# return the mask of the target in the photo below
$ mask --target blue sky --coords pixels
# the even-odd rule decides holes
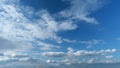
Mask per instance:
[[[40,68],[38,67],[47,68],[55,68],[53,67],[60,68],[72,67],[77,68],[81,67],[85,68],[89,66],[92,68],[96,65],[98,64],[97,68],[102,64],[103,64],[103,68],[110,65],[111,64],[114,66],[118,65],[120,61],[120,54],[119,56],[120,48],[120,30],[119,32],[120,26],[119,28],[120,22],[120,10],[119,5],[120,7],[120,1],[118,0],[115,1],[111,0],[101,0],[103,1],[97,0],[10,0],[12,1],[6,0],[0,0],[0,67],[3,68],[17,68],[21,67],[26,68]]]

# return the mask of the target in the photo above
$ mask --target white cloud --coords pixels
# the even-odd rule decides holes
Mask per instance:
[[[79,41],[75,40],[64,39],[61,41],[69,43],[77,43],[82,44],[88,46],[85,48],[91,48],[95,46],[100,45],[106,44],[107,43],[103,40],[96,39],[88,40]]]
[[[46,52],[42,53],[43,56],[54,57],[64,57],[65,55],[65,53],[63,52]]]
[[[111,53],[113,53],[117,50],[115,49],[110,49],[112,50],[108,49],[106,50],[94,51],[81,50],[79,50],[75,52],[74,51],[72,55],[77,56],[90,56],[103,55]]]
[[[89,59],[87,63],[94,63],[99,62],[101,61],[97,59],[99,58],[93,58]]]
[[[30,43],[22,41],[13,41],[5,39],[0,37],[0,44],[1,42],[0,47],[0,52],[10,52],[8,51],[19,52],[28,51],[33,48]]]
[[[58,29],[63,30],[73,30],[77,28],[77,25],[73,24],[72,21],[66,21],[62,23],[58,26],[61,28]]]
[[[64,53],[66,52],[43,52],[42,55],[47,56],[53,57],[57,57],[70,56],[74,57],[79,56],[84,56],[82,57],[87,56],[95,56],[104,55],[116,52],[116,49],[110,49],[97,51],[93,51],[81,50],[74,51],[73,49],[69,48],[68,47],[68,52]]]
[[[73,19],[79,19],[85,21],[89,23],[96,24],[98,24],[97,20],[95,18],[91,17],[90,16],[91,13],[99,8],[103,5],[102,2],[103,1],[95,0],[90,1],[92,0],[73,0],[69,1],[69,0],[65,0],[63,1],[68,1],[71,3],[71,7],[67,9],[66,9],[60,13],[63,17],[65,17],[69,18],[69,17]]]
[[[45,10],[40,10],[40,12],[34,12],[31,8],[15,4],[15,3],[11,1],[12,2],[7,1],[3,1],[0,6],[1,11],[0,14],[1,18],[0,16],[0,29],[1,33],[0,36],[1,36],[6,39],[14,41],[28,41],[26,42],[34,41],[36,37],[37,38],[38,38],[42,40],[48,39],[52,40],[56,40],[58,42],[62,42],[62,38],[58,36],[57,37],[57,32],[62,31],[71,30],[76,29],[77,26],[74,24],[70,22],[72,21],[64,21],[58,22],[60,21],[55,21],[55,19]],[[33,19],[35,18],[29,19],[29,17],[25,15],[30,15],[31,17],[36,14],[37,13],[40,15],[35,15],[39,17],[39,19]],[[32,11],[29,13],[24,13],[23,8],[26,9],[25,12],[29,12],[30,9]],[[9,2],[7,5],[6,2]]]
[[[110,59],[114,57],[111,55],[104,57]]]
[[[68,48],[68,51],[66,52],[44,52],[41,54],[45,57],[49,57],[50,58],[51,57],[52,59],[52,57],[60,59],[58,61],[54,59],[55,62],[58,63],[63,63],[67,64],[76,63],[103,63],[104,61],[104,63],[108,60],[106,59],[106,61],[103,60],[105,56],[106,57],[106,55],[110,55],[115,52],[116,52],[116,49],[109,49],[97,51],[93,51],[83,50],[73,50],[72,48]],[[50,63],[52,63],[51,61]]]
[[[3,47],[2,50],[4,49],[8,50],[13,49],[20,50],[18,49],[23,50],[28,50],[32,48],[33,46],[32,41],[36,42],[36,38],[41,39],[39,40],[43,40],[47,39],[60,41],[62,39],[56,35],[59,30],[60,29],[60,30],[65,29],[61,26],[59,29],[59,26],[55,20],[49,15],[49,13],[44,11],[44,14],[40,15],[41,17],[42,18],[30,20],[22,10],[23,6],[15,4],[16,1],[12,1],[4,0],[6,1],[2,1],[2,3],[0,5],[0,32],[1,32],[0,35],[1,38],[5,39],[1,45],[1,47]],[[34,12],[32,13],[36,13],[38,12]],[[49,46],[50,48],[50,44],[48,44]],[[23,8],[26,9],[26,7]],[[31,9],[27,8],[28,9],[30,10]],[[44,49],[46,47],[45,45]],[[54,46],[51,47],[54,48]],[[8,43],[3,43],[6,42]],[[6,45],[4,46],[2,45]]]
[[[14,60],[19,62],[20,61],[25,61],[23,62],[28,61],[36,60],[34,59],[28,55],[26,54],[15,53],[11,51],[12,52],[7,52],[1,53],[2,55],[0,57],[0,62],[5,61],[3,62],[13,61],[14,61]]]
[[[102,40],[92,39],[94,40],[83,41],[79,41],[79,43],[87,45],[87,48],[91,48],[97,45],[102,45],[107,43]]]
[[[41,40],[47,40],[47,39],[56,41],[60,43],[64,41],[62,37],[57,36],[57,33],[61,31],[74,30],[78,27],[77,26],[74,22],[73,24],[72,18],[71,20],[69,19],[62,21],[56,21],[54,17],[53,17],[45,10],[40,10],[39,12],[35,12],[32,8],[20,5],[19,2],[19,0],[15,1],[14,0],[10,1],[6,0],[1,0],[0,9],[1,10],[0,13],[0,33],[1,31],[0,36],[1,37],[8,40],[9,41],[11,42],[9,43],[14,43],[13,48],[15,44],[15,46],[22,49],[25,47],[24,46],[28,48],[29,49],[33,48],[32,47],[31,45],[33,45],[31,41],[36,41],[36,37],[37,38]],[[82,1],[74,0],[76,1],[71,1],[71,3],[73,7],[71,7],[70,11],[72,12],[74,8],[78,7],[77,1],[82,4],[81,7],[85,7],[87,9],[80,9],[80,7],[77,12],[77,13],[71,15],[79,15],[79,16],[83,14],[82,12],[85,11],[85,13],[87,13],[92,6],[93,3],[93,5],[97,3],[97,1],[96,0],[92,2],[86,0],[85,3],[88,3],[84,5]],[[32,18],[34,17],[34,15],[38,17],[40,19],[33,19],[29,19],[29,15]],[[92,5],[91,6],[90,8],[87,8],[88,4]],[[45,46],[43,49],[47,47],[47,48],[50,47],[50,43],[49,46]],[[20,42],[20,45],[18,46],[16,46],[16,44],[19,44]],[[52,48],[56,48],[56,46],[52,46]],[[21,44],[22,46],[23,48],[19,47]],[[80,11],[79,10],[81,10],[79,14],[76,14]],[[30,10],[30,13],[26,13],[26,11],[29,12]],[[27,9],[25,10],[23,12],[23,9]],[[85,14],[85,19],[87,15]],[[89,19],[90,21],[93,19]],[[62,11],[65,12],[66,14],[66,11]],[[69,16],[68,13],[67,16]],[[77,17],[78,17],[78,16],[74,16]],[[27,14],[28,16],[26,16]],[[37,14],[39,15],[36,15]],[[87,18],[88,20],[88,17]]]
[[[40,42],[37,44],[41,46],[40,49],[41,50],[50,50],[54,48],[55,49],[60,48],[60,46],[58,46],[54,45],[41,42]]]
[[[28,50],[28,51],[33,48],[32,43],[32,41],[36,41],[36,37],[37,38],[41,40],[47,40],[47,39],[51,40],[55,40],[60,43],[64,41],[61,37],[57,36],[57,32],[69,30],[73,30],[77,28],[77,25],[73,23],[73,21],[72,20],[58,21],[55,20],[54,17],[53,17],[45,10],[40,10],[40,12],[36,12],[33,10],[31,8],[20,5],[18,5],[19,1],[13,1],[15,0],[10,1],[6,0],[4,1],[2,0],[0,6],[0,17],[1,15],[0,20],[0,37],[2,37],[4,39],[8,40],[8,42],[4,41],[8,43],[4,43],[5,46],[0,46],[4,48],[1,49],[5,49],[10,50],[11,48],[17,50]],[[26,9],[25,12],[29,10],[31,10],[31,12],[27,14],[31,16],[36,14],[37,13],[40,15],[35,15],[39,17],[39,19],[29,19],[26,15],[23,10],[23,8]],[[51,45],[53,44],[44,43],[44,45],[43,46],[43,42],[41,42],[42,44],[41,46],[43,47],[42,50],[48,49],[49,50],[52,48],[59,48],[59,47]],[[15,4],[16,3],[18,4]]]

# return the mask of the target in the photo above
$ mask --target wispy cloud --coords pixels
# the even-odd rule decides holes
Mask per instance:
[[[103,1],[95,0],[92,1],[88,0],[73,0],[69,1],[69,0],[65,0],[63,1],[68,1],[71,3],[71,7],[67,9],[66,9],[63,11],[59,13],[64,17],[66,17],[72,19],[77,19],[82,20],[88,23],[97,24],[98,24],[97,20],[95,18],[91,17],[90,18],[90,14],[94,11],[98,9],[103,5],[102,2]]]
[[[100,45],[106,44],[107,43],[102,40],[92,39],[94,40],[82,41],[79,43],[87,45],[87,48],[91,48],[95,46]]]

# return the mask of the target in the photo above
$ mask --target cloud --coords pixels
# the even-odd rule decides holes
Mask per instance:
[[[3,52],[5,53],[1,53],[0,58],[0,62],[5,61],[15,61],[13,60],[20,61],[27,61],[32,59],[34,59],[29,56],[30,55],[24,54],[22,54],[10,52]]]
[[[70,63],[68,64],[75,63],[93,63],[91,62],[96,63],[100,63],[107,62],[107,61],[102,60],[104,59],[100,59],[106,57],[106,55],[109,55],[117,51],[115,50],[117,49],[109,49],[97,51],[93,51],[83,50],[76,50],[76,51],[71,48],[70,49],[69,47],[67,52],[43,52],[42,55],[46,57],[50,57],[53,58],[52,57],[61,59],[58,61],[53,59],[56,63]]]
[[[115,49],[110,49],[112,50],[108,49],[107,50],[95,51],[91,51],[81,50],[77,51],[74,53],[72,53],[76,56],[87,56],[92,55],[93,56],[98,55],[102,55],[115,52],[117,50]]]
[[[94,51],[81,50],[75,51],[77,52],[73,52],[72,55],[77,56],[90,56],[103,55],[116,52],[116,49],[108,49],[106,50]],[[69,52],[69,51],[68,50],[68,52]],[[71,52],[70,53],[71,55]]]
[[[29,43],[22,41],[17,42],[11,41],[7,39],[1,38],[0,36],[0,44],[1,42],[0,47],[0,52],[7,52],[11,51],[16,52],[22,52],[27,51],[33,48],[30,43]]]
[[[0,33],[1,31],[0,35],[2,43],[1,46],[2,51],[3,49],[8,50],[12,49],[21,50],[28,50],[28,51],[32,48],[34,44],[32,42],[34,41],[36,44],[36,38],[41,39],[38,41],[43,40],[47,40],[47,39],[51,40],[55,40],[59,41],[60,39],[61,38],[57,36],[56,33],[57,32],[60,30],[65,29],[62,26],[62,24],[60,28],[59,27],[59,26],[55,20],[50,16],[48,12],[45,11],[41,14],[43,15],[40,15],[39,19],[35,19],[33,18],[32,20],[28,18],[22,9],[25,8],[23,9],[31,10],[31,12],[33,12],[28,14],[31,16],[32,16],[32,13],[37,13],[38,12],[35,12],[30,8],[23,6],[19,4],[18,5],[19,1],[14,1],[2,0],[0,6]],[[50,48],[50,44],[48,44],[49,46]],[[45,45],[44,49],[46,47]],[[54,46],[51,47],[54,48]],[[5,43],[6,42],[8,43]]]
[[[78,59],[78,57],[73,57],[73,55],[75,56],[79,56],[74,53],[76,53],[78,52],[72,49],[73,48],[68,48],[68,52],[46,52],[42,53],[42,54],[45,59],[45,56],[50,57],[51,57],[51,60],[50,58],[42,60],[33,58],[26,54],[9,53],[3,54],[1,52],[0,61],[0,67],[7,68],[14,68],[12,67],[17,68],[21,67],[26,68],[40,68],[38,67],[47,68],[51,68],[49,67],[56,68],[63,68],[67,67],[71,68],[69,67],[73,66],[71,67],[75,66],[76,68],[81,67],[84,65],[82,64],[86,64],[83,66],[89,66],[87,65],[91,66],[92,64],[93,68],[95,64],[96,66],[96,62],[98,64],[102,64],[106,65],[106,63],[108,64],[112,63],[110,64],[116,64],[111,60],[100,60],[103,58],[99,56],[103,54],[95,54],[97,52],[106,54],[115,52],[115,49],[107,50],[105,50],[97,51],[93,54],[91,55],[98,55],[96,58],[95,56],[91,58],[91,57],[86,60],[85,60],[85,56],[84,57],[82,53],[81,54],[81,55],[80,54]],[[83,57],[85,61],[80,60],[81,59],[80,56],[82,56],[83,56]],[[93,52],[92,51],[88,51],[88,53],[85,52],[86,54],[84,55],[86,55],[88,54],[89,56],[89,52]],[[64,59],[59,60],[57,60],[61,58],[61,57]],[[57,58],[52,59],[52,57],[56,57]],[[59,58],[56,60],[54,59]]]
[[[65,11],[60,12],[60,14],[64,17],[65,17],[73,19],[77,19],[82,20],[88,22],[86,23],[98,24],[97,20],[95,18],[91,17],[90,18],[90,14],[94,11],[98,9],[103,5],[102,2],[103,1],[95,0],[92,1],[88,0],[74,0],[68,1],[70,0],[65,0],[63,1],[67,1],[71,3],[71,4],[70,8],[63,10]]]
[[[38,44],[40,47],[41,45],[40,50],[50,50],[54,48],[56,49],[61,47],[59,46],[54,45],[41,42],[39,42]]]
[[[95,46],[100,45],[106,44],[107,43],[103,40],[96,39],[88,40],[79,41],[75,40],[63,39],[63,42],[70,43],[77,43],[82,44],[87,46],[87,48],[91,48]]]
[[[64,40],[65,39],[57,35],[59,31],[60,32],[63,31],[74,30],[78,27],[77,24],[73,23],[73,21],[72,19],[68,19],[60,21],[56,21],[55,19],[57,19],[51,15],[48,11],[44,10],[39,10],[38,12],[34,11],[34,8],[24,6],[19,3],[19,0],[15,1],[14,0],[10,1],[6,0],[1,0],[0,9],[0,27],[0,37],[1,37],[10,41],[11,46],[13,46],[12,48],[16,47],[20,48],[21,47],[15,45],[21,43],[20,45],[27,47],[28,49],[28,50],[32,48],[34,44],[31,42],[38,43],[34,41],[36,41],[38,38],[41,43],[44,43],[40,41],[43,40],[41,41],[49,40],[53,40],[59,43],[62,43]],[[68,11],[66,10],[62,12],[67,14],[65,15],[68,16],[70,15],[68,14],[75,16],[75,18],[77,18],[79,17],[75,15],[80,15],[84,14],[83,16],[88,19],[87,15],[89,15],[89,14],[85,14],[88,13],[92,10],[90,8],[94,9],[93,8],[93,5],[96,4],[97,4],[97,0],[95,0],[92,2],[87,0],[84,2],[81,0],[80,1],[76,0],[74,1],[70,1],[71,3],[70,13],[69,14],[65,13]],[[75,14],[70,14],[72,13],[74,9],[78,8],[78,4],[81,3],[81,9],[80,7]],[[50,43],[49,46],[42,47],[44,48],[42,49],[48,48],[46,47],[54,48],[55,47],[56,49],[56,46],[52,46],[50,47]],[[85,9],[82,8],[83,6]],[[83,12],[84,11],[85,13],[81,13]],[[77,13],[79,12],[81,12],[78,14]],[[14,45],[11,44],[14,43]],[[28,48],[29,46],[31,48]],[[25,9],[27,10],[22,10]],[[25,13],[28,12],[30,13]],[[38,18],[33,18],[36,17]],[[85,2],[85,6],[84,4]],[[47,42],[46,44],[48,44]],[[38,45],[37,43],[36,45]]]
[[[65,53],[63,52],[46,52],[42,53],[43,56],[54,57],[64,57],[65,55]]]
[[[66,20],[67,21],[57,21],[50,15],[48,11],[44,10],[40,10],[39,12],[35,12],[32,8],[20,5],[19,2],[19,1],[13,1],[15,0],[11,1],[6,0],[4,1],[2,0],[2,2],[0,6],[1,11],[0,14],[1,18],[0,16],[0,29],[1,33],[0,35],[1,37],[9,40],[13,42],[13,41],[16,42],[24,42],[29,44],[25,44],[25,45],[29,45],[31,46],[30,44],[34,45],[30,42],[32,41],[36,41],[36,38],[42,40],[53,40],[58,42],[59,43],[63,42],[62,41],[62,38],[58,36],[57,35],[58,32],[63,31],[69,30],[73,30],[77,28],[76,24],[74,24],[70,21]],[[38,19],[34,18],[32,17],[38,17]],[[25,10],[23,12],[23,9],[27,9]],[[25,13],[28,12],[29,12],[30,10],[30,13]],[[46,47],[45,45],[44,49]],[[29,18],[30,15],[30,20]],[[17,4],[15,3],[17,2]],[[24,43],[22,44],[24,45]],[[37,14],[39,15],[36,15]]]
[[[113,56],[111,55],[108,56],[105,57],[109,59],[113,58]]]
[[[102,40],[92,39],[94,40],[82,41],[78,42],[85,45],[87,45],[87,48],[91,48],[97,45],[102,45],[107,43]]]

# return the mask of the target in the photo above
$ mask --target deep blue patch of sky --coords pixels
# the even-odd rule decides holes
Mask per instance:
[[[47,11],[49,11],[51,13],[56,13],[62,10],[63,10],[69,6],[69,3],[68,2],[64,2],[60,0],[51,0],[53,1],[49,0],[21,0],[21,3],[25,5],[31,6],[32,7],[37,11],[41,9],[47,9]]]

